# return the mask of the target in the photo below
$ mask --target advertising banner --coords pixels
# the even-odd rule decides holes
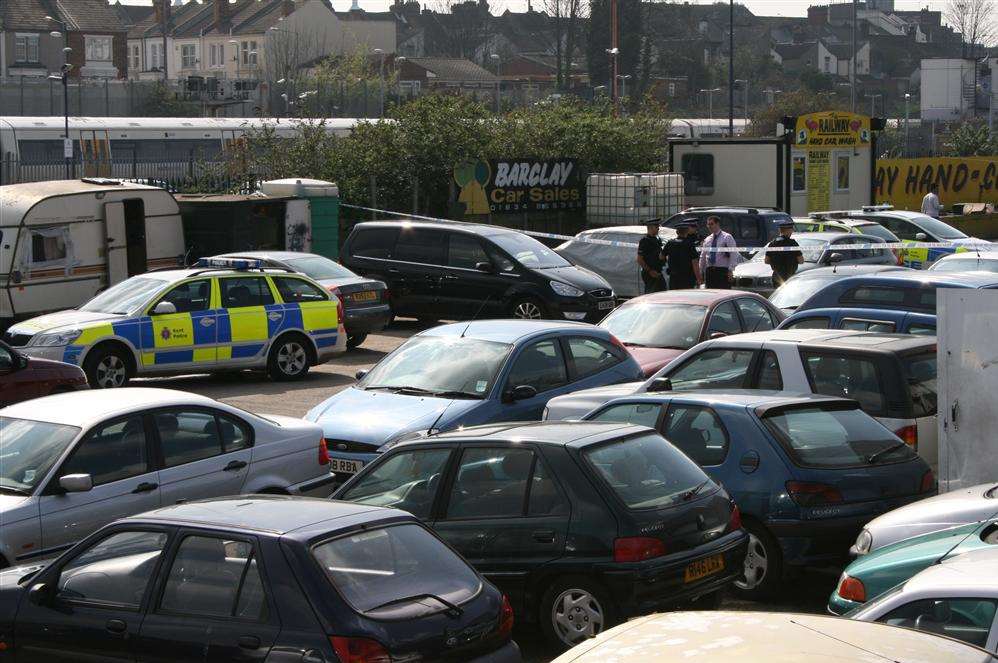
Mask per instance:
[[[798,116],[796,124],[795,133],[795,144],[802,147],[813,148],[844,147],[869,147],[871,140],[870,117],[847,112],[827,111]]]
[[[882,159],[877,161],[875,181],[876,200],[893,204],[897,209],[920,210],[922,200],[932,183],[938,183],[940,201],[947,208],[956,203],[981,202],[998,202],[998,156],[984,157],[935,157],[908,159]]]
[[[808,151],[809,167],[807,174],[807,189],[808,211],[828,209],[830,204],[831,164],[830,151],[822,149],[813,149]]]
[[[454,180],[460,188],[458,202],[464,204],[464,215],[478,215],[583,209],[585,205],[585,181],[574,159],[546,160],[520,160],[467,161],[457,164],[454,169]]]

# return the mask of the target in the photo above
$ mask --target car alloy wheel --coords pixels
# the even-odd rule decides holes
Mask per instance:
[[[98,362],[95,373],[97,386],[100,388],[115,388],[122,387],[127,381],[127,367],[125,363],[121,358],[114,354],[108,354]]]
[[[563,643],[571,647],[602,632],[605,620],[605,611],[595,596],[586,590],[573,588],[569,588],[560,593],[553,603],[551,615],[552,624],[555,632]]]
[[[542,313],[539,306],[535,303],[525,299],[517,304],[514,309],[514,317],[521,319],[542,319]]]
[[[296,376],[300,374],[307,365],[308,360],[307,353],[300,343],[292,340],[284,343],[278,350],[277,359],[277,364],[280,370],[287,376]]]
[[[765,581],[769,563],[767,552],[762,542],[755,534],[749,533],[748,549],[745,557],[743,574],[735,580],[734,585],[741,590],[752,590],[758,587]]]

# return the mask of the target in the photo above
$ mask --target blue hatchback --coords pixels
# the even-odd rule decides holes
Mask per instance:
[[[908,311],[936,315],[936,292],[938,288],[998,288],[998,274],[985,272],[936,272],[916,271],[853,276],[835,280],[814,293],[795,310],[802,311],[820,308],[835,308],[839,307],[885,309]]]
[[[305,418],[323,426],[330,468],[343,481],[380,453],[400,442],[436,432],[493,422],[540,420],[544,406],[553,397],[577,390],[643,379],[639,365],[622,344],[605,329],[583,323],[533,320],[494,320],[446,324],[419,333],[385,357],[368,372],[358,374],[358,383],[322,402],[307,413]]]
[[[866,308],[817,308],[793,313],[779,325],[777,329],[836,329],[855,330],[884,333],[900,333],[936,336],[937,324],[936,315],[897,310]]]
[[[614,400],[585,416],[586,420],[628,422],[652,427],[701,466],[712,479],[723,485],[738,505],[750,540],[744,571],[733,587],[742,597],[756,599],[772,595],[780,586],[784,567],[835,563],[846,558],[848,550],[865,523],[879,514],[935,493],[935,479],[927,464],[901,440],[848,399],[781,392],[738,390],[706,390],[625,397]]]

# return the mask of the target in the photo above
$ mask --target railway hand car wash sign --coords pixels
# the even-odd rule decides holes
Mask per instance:
[[[939,184],[939,197],[943,205],[948,207],[956,203],[979,202],[998,202],[998,157],[939,157],[900,159],[882,159],[877,161],[875,184],[877,201],[888,202],[899,208],[910,210],[920,210],[922,199],[928,191],[931,184]]]
[[[792,191],[807,191],[807,212],[829,209],[831,200],[832,180],[834,171],[836,192],[848,190],[851,156],[862,149],[869,150],[871,143],[871,125],[869,117],[846,112],[828,111],[799,116],[796,121],[794,139],[795,149],[804,153],[793,156]]]
[[[584,207],[584,182],[574,159],[555,160],[512,160],[472,161],[459,163],[454,169],[454,178],[460,189],[457,202],[463,203],[465,215],[473,215],[580,209]]]

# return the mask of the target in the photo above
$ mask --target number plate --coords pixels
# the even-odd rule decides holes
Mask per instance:
[[[602,301],[598,302],[597,306],[598,310],[604,310],[613,309],[615,306],[615,302],[612,300],[608,300],[606,301]]]
[[[374,291],[362,291],[351,294],[352,301],[357,302],[372,302],[377,300],[377,293]]]
[[[363,462],[361,461],[335,458],[330,458],[330,471],[337,473],[356,474],[363,466]]]
[[[691,562],[686,568],[684,574],[684,583],[690,583],[720,572],[724,570],[724,559],[722,554],[714,555]]]

